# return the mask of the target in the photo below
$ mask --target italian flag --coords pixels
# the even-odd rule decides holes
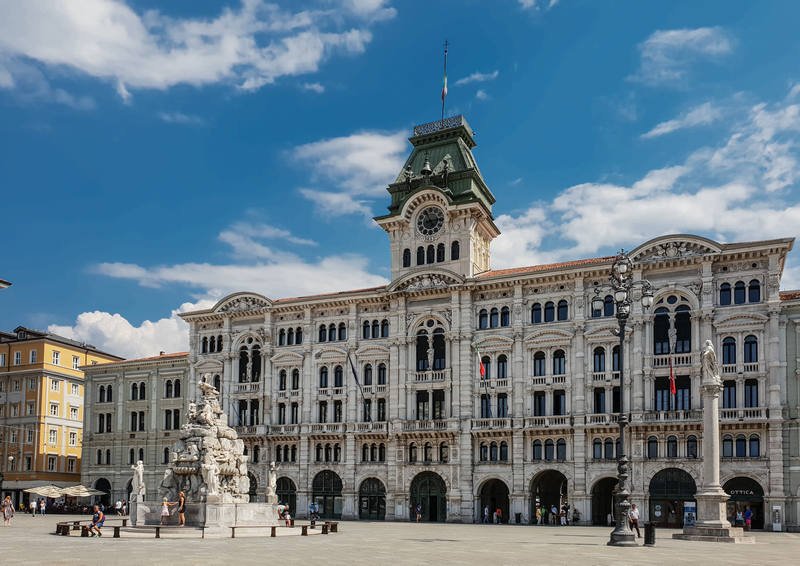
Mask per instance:
[[[482,361],[482,357],[480,352],[476,345],[477,358],[479,369],[479,371],[481,378],[485,378],[486,373],[486,369]]]
[[[670,354],[669,359],[669,368],[670,372],[669,379],[670,391],[671,395],[675,396],[677,392],[676,385],[676,381],[672,361],[672,357]]]
[[[447,93],[447,77],[446,72],[445,70],[443,81],[443,86],[441,96],[442,102],[444,103]]]

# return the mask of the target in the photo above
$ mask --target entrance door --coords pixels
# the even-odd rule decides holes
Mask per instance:
[[[382,482],[375,478],[369,478],[362,482],[359,492],[359,518],[363,520],[385,520],[385,489]]]
[[[279,503],[284,504],[289,506],[290,511],[293,517],[297,513],[296,504],[296,487],[293,481],[287,477],[281,477],[277,479],[276,486],[276,493]]]
[[[501,519],[503,523],[509,523],[509,489],[503,481],[497,479],[493,479],[486,482],[482,487],[480,493],[480,506],[478,512],[479,515],[478,520],[483,521],[483,510],[488,507],[488,520],[492,522],[496,510],[500,508],[501,514]]]
[[[561,473],[555,470],[547,470],[536,475],[531,481],[531,505],[530,514],[531,520],[535,521],[537,505],[541,510],[543,524],[558,524],[559,520],[558,515],[563,506],[568,506],[567,478]],[[552,507],[556,507],[556,515],[552,513]]]
[[[608,516],[612,513],[613,505],[613,491],[617,483],[617,478],[604,478],[597,481],[592,488],[592,525],[608,525]]]
[[[764,529],[764,494],[763,489],[756,481],[746,477],[735,477],[724,484],[723,489],[730,497],[727,503],[727,516],[730,522],[736,526],[743,526],[740,524],[735,524],[737,515],[740,511],[743,518],[748,506],[752,512],[751,528],[756,529]]]
[[[422,516],[423,520],[431,522],[444,522],[446,519],[446,487],[441,477],[437,474],[433,472],[422,472],[415,477],[411,484],[410,491],[410,519],[415,521],[415,509],[418,504],[422,506]]]
[[[658,527],[681,528],[683,525],[684,503],[688,501],[694,501],[694,496],[696,492],[696,484],[691,475],[681,469],[669,468],[656,473],[649,485],[650,498],[649,519]]]
[[[317,474],[312,483],[312,499],[318,504],[321,518],[329,518],[340,519],[342,506],[342,482],[337,474],[329,470],[325,470]]]

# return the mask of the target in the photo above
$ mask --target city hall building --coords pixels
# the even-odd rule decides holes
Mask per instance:
[[[389,237],[391,282],[385,286],[297,298],[270,298],[246,291],[228,296],[210,309],[181,314],[190,325],[190,353],[181,357],[87,367],[93,401],[87,400],[84,481],[124,496],[133,460],[144,458],[149,493],[156,493],[176,430],[202,379],[219,388],[230,420],[247,445],[253,497],[263,498],[269,462],[278,465],[278,496],[302,517],[313,500],[325,517],[409,520],[419,504],[425,521],[474,522],[486,508],[502,510],[503,521],[530,523],[539,508],[564,507],[583,524],[606,524],[616,477],[620,380],[624,380],[624,408],[630,415],[626,451],[632,462],[632,500],[640,505],[645,520],[677,527],[702,478],[701,344],[711,339],[719,357],[724,385],[720,404],[722,483],[730,495],[729,514],[750,505],[756,528],[798,525],[798,430],[798,332],[800,293],[779,293],[783,267],[793,238],[724,244],[693,235],[667,235],[641,244],[630,252],[635,280],[647,279],[655,290],[651,309],[634,303],[622,352],[616,335],[615,303],[608,282],[613,256],[497,270],[491,269],[490,244],[499,233],[491,212],[495,199],[473,158],[474,133],[462,116],[415,127],[410,157],[391,185],[388,213],[375,219]],[[591,306],[599,295],[603,308]]]

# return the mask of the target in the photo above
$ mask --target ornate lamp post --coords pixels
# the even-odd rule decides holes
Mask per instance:
[[[615,528],[611,533],[608,545],[615,546],[636,546],[634,535],[629,527],[627,518],[630,507],[629,460],[625,453],[625,428],[629,422],[625,409],[624,374],[623,376],[624,344],[626,325],[634,302],[633,291],[637,288],[641,290],[641,304],[646,309],[653,305],[652,285],[646,280],[633,281],[633,266],[629,256],[622,249],[614,260],[609,278],[615,304],[618,327],[612,332],[619,337],[619,355],[618,364],[620,377],[618,425],[619,429],[619,450],[617,455],[618,473],[618,483],[614,490],[615,518]],[[603,310],[604,301],[600,294],[600,288],[596,288],[592,304],[592,310]]]

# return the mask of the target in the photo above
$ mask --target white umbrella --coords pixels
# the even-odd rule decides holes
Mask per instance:
[[[105,495],[106,492],[87,487],[83,485],[78,485],[65,488],[61,491],[65,495],[75,497],[88,497],[98,495]]]
[[[54,485],[44,485],[23,490],[23,491],[44,497],[55,498],[61,497],[63,494],[62,488],[60,488]]]

